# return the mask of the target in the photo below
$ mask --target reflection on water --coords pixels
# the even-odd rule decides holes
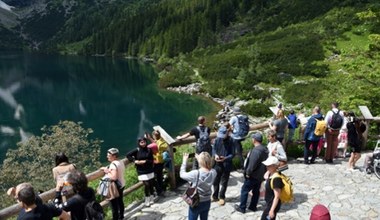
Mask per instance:
[[[174,135],[190,127],[194,123],[197,116],[212,111],[212,106],[198,98],[185,95],[175,94],[162,90],[158,90],[156,86],[157,77],[151,66],[140,63],[134,60],[115,59],[99,57],[81,57],[37,55],[14,53],[0,53],[0,159],[3,159],[7,149],[15,147],[15,143],[19,141],[25,141],[31,134],[40,135],[40,128],[44,125],[55,125],[60,120],[82,121],[84,127],[93,128],[94,132],[93,136],[103,140],[103,152],[109,147],[117,146],[123,154],[135,147],[135,140],[146,131],[151,132],[152,126],[158,124]]]

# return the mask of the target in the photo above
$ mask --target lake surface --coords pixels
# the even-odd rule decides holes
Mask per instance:
[[[109,147],[118,147],[122,154],[136,147],[136,139],[146,131],[151,132],[154,125],[159,125],[174,137],[182,131],[186,131],[195,124],[198,115],[210,113],[216,109],[211,103],[200,97],[174,93],[157,88],[157,75],[151,66],[134,60],[117,59],[98,57],[59,56],[6,52],[0,52],[0,162],[4,159],[7,149],[16,147],[16,143],[32,135],[41,135],[40,127],[54,125],[61,120],[81,121],[84,128],[91,128],[95,131],[90,138],[98,138],[105,141],[102,145],[102,156]]]

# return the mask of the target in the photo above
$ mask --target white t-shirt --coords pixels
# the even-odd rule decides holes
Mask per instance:
[[[277,157],[279,161],[287,161],[287,158],[286,153],[282,145],[279,141],[277,141],[273,143],[269,142],[267,145],[268,151],[269,149],[269,155],[267,156],[273,156]],[[272,152],[275,148],[277,151],[276,155],[272,155]]]
[[[118,160],[113,161],[110,165],[109,168],[111,170],[112,170],[116,169],[117,170],[118,180],[123,188],[125,186],[125,182],[124,175],[125,167],[124,163],[123,163]]]

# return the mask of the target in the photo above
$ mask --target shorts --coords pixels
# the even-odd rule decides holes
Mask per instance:
[[[351,146],[351,152],[354,153],[361,153],[361,146]]]

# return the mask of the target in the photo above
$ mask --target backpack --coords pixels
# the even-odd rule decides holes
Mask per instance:
[[[84,208],[86,220],[103,220],[105,219],[105,215],[102,207],[99,202],[95,201],[97,200],[92,200],[87,202],[87,200],[80,195],[78,194],[77,193],[76,197],[82,204],[85,203],[86,203],[85,208]]]
[[[333,114],[331,120],[329,124],[330,128],[335,129],[340,129],[342,127],[343,123],[343,118],[340,114],[339,115],[340,111],[339,109],[336,113],[332,111]]]
[[[199,132],[199,137],[197,141],[197,146],[196,144],[197,150],[196,148],[197,153],[206,152],[210,153],[211,156],[211,143],[207,127],[204,127],[204,130],[201,129],[200,126],[197,126],[197,128]]]
[[[86,220],[101,220],[105,219],[104,216],[104,212],[102,206],[95,200],[88,202],[85,207],[85,212]]]
[[[294,197],[293,192],[293,185],[289,177],[281,173],[276,172],[272,177],[270,184],[270,186],[273,190],[273,184],[274,178],[280,177],[284,185],[284,186],[281,190],[280,198],[281,202],[285,203],[289,203],[292,202]]]
[[[327,128],[327,124],[323,119],[319,120],[315,118],[316,122],[315,128],[314,130],[314,134],[317,136],[323,136],[323,135],[325,132]]]
[[[244,137],[248,134],[250,127],[249,128],[249,123],[248,116],[244,115],[239,115],[241,116],[237,116],[239,127],[239,131],[238,129],[237,134],[238,136],[243,138]]]

